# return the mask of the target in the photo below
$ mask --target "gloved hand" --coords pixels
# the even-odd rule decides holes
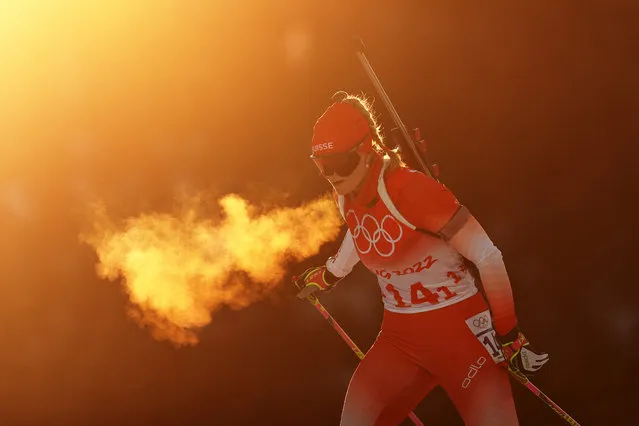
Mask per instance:
[[[549,354],[540,352],[532,348],[526,338],[516,325],[510,332],[505,335],[496,337],[500,343],[509,368],[517,369],[526,375],[531,375],[539,370],[549,359]]]
[[[326,266],[319,266],[315,267],[312,267],[308,269],[298,277],[294,277],[294,281],[300,290],[297,295],[298,298],[303,299],[319,290],[326,290],[332,288],[340,279],[327,270]]]

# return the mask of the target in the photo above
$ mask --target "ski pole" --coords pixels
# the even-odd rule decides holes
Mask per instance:
[[[360,360],[364,358],[364,354],[354,341],[350,338],[343,328],[338,324],[326,309],[319,301],[319,299],[313,294],[311,294],[305,298],[310,303],[317,309],[320,313],[330,324],[350,347]],[[425,426],[412,411],[408,417],[417,426]],[[297,277],[293,277],[294,284],[299,288],[297,281]]]
[[[510,374],[520,383],[528,389],[567,422],[571,425],[576,426],[581,426],[578,422],[567,413],[557,404],[553,401],[536,386],[519,370],[509,366],[508,369]]]

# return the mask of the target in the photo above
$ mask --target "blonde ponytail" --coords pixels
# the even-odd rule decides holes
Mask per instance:
[[[343,102],[348,103],[355,107],[367,120],[373,137],[373,149],[380,155],[390,161],[387,170],[391,170],[400,167],[406,166],[399,152],[399,148],[391,149],[385,144],[381,126],[377,121],[376,114],[372,106],[372,102],[363,96],[359,96],[348,93],[344,91],[338,91],[330,98],[335,102]]]

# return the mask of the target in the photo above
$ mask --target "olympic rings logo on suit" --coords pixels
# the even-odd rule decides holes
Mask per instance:
[[[473,319],[473,325],[478,328],[482,328],[489,324],[489,320],[487,316],[488,315],[483,315],[483,316]]]
[[[391,256],[395,251],[396,243],[400,241],[403,235],[403,230],[401,225],[392,215],[388,214],[382,218],[381,223],[373,216],[369,214],[365,214],[361,220],[356,215],[353,210],[349,210],[345,216],[346,220],[351,214],[354,218],[355,222],[355,226],[352,231],[352,236],[355,244],[359,252],[363,254],[368,254],[373,248],[378,255],[386,258]],[[391,220],[397,228],[397,232],[392,232],[387,229],[386,223]],[[390,244],[390,249],[381,251],[378,245],[381,241]],[[374,231],[372,233],[365,225],[368,223],[372,223]],[[360,236],[368,245],[364,247],[360,247]]]

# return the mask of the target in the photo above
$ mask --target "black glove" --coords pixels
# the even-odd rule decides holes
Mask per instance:
[[[549,354],[537,351],[531,347],[529,342],[516,325],[510,332],[505,335],[499,335],[497,338],[500,343],[509,368],[518,370],[527,375],[531,375],[539,370],[545,363],[549,361]]]

